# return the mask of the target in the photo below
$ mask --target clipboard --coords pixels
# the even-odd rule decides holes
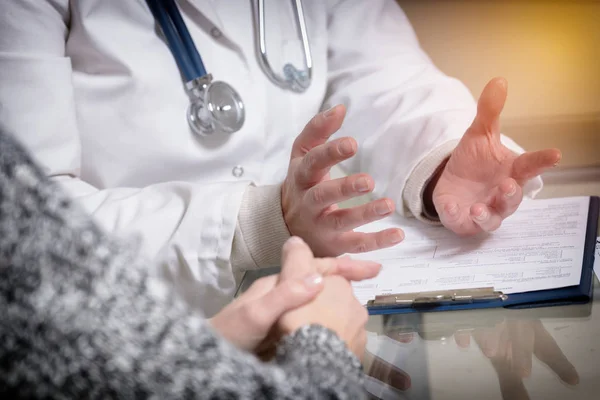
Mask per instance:
[[[600,210],[600,197],[591,196],[590,198],[581,276],[579,285],[553,289],[519,293],[505,294],[488,287],[472,289],[450,290],[420,293],[396,294],[377,296],[367,303],[367,309],[370,315],[379,315],[424,312],[432,312],[490,308],[501,307],[511,309],[517,309],[588,303],[592,298],[593,291],[592,287],[596,235]]]

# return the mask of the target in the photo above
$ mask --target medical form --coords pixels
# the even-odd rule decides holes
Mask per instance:
[[[395,226],[401,227],[405,232],[405,240],[395,247],[352,256],[358,259],[369,259],[382,263],[382,270],[376,278],[352,284],[356,296],[363,305],[378,295],[489,287],[507,294],[565,287],[580,284],[590,197],[573,197],[559,199],[525,200],[515,214],[505,220],[501,228],[491,233],[485,233],[469,238],[460,237],[442,227],[427,225],[415,220],[396,216],[364,226],[362,231],[375,231]]]

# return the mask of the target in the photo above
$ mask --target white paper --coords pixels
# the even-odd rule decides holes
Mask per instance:
[[[595,255],[594,270],[597,277],[600,281],[600,237],[598,237],[596,241],[596,250]]]
[[[492,287],[507,294],[564,287],[576,285],[580,282],[589,204],[589,197],[574,197],[570,198],[524,201],[516,213],[504,221],[502,227],[493,233],[467,238],[459,237],[442,227],[427,225],[413,219],[405,219],[397,216],[365,226],[363,231],[374,231],[399,225],[405,232],[405,241],[395,247],[352,256],[358,258],[374,260],[382,263],[382,270],[376,278],[353,284],[356,297],[364,304],[376,295],[484,287]]]

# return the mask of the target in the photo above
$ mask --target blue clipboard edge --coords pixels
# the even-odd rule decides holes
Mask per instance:
[[[593,289],[593,275],[594,257],[600,210],[600,197],[590,196],[587,227],[585,240],[583,261],[580,285],[556,289],[545,290],[523,293],[510,294],[508,299],[504,301],[499,300],[452,305],[436,305],[416,307],[396,307],[392,305],[386,307],[368,308],[369,315],[381,315],[426,312],[457,311],[461,310],[503,307],[509,309],[517,309],[587,303],[592,299]]]

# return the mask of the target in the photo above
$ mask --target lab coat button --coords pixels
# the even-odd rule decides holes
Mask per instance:
[[[222,32],[218,29],[219,28],[213,27],[210,32],[213,37],[218,39],[219,38],[222,36]]]
[[[243,176],[244,172],[244,170],[242,166],[238,165],[232,169],[232,175],[237,178]]]

